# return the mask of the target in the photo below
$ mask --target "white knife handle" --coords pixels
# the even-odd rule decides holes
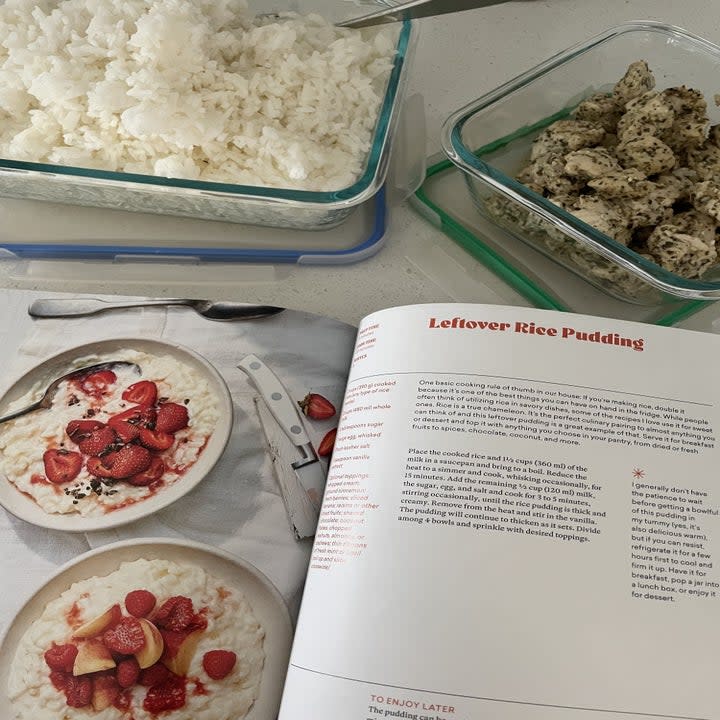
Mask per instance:
[[[273,371],[256,356],[251,354],[246,356],[238,365],[253,381],[276,420],[294,444],[299,446],[309,444],[310,440],[305,430],[299,408]]]

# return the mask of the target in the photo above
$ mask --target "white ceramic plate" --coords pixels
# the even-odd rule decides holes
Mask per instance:
[[[156,494],[135,504],[96,516],[82,516],[78,513],[58,514],[47,513],[31,498],[20,491],[0,473],[0,504],[17,517],[39,526],[73,532],[84,532],[115,527],[144,517],[165,507],[190,491],[206,476],[220,457],[230,437],[233,413],[232,402],[226,383],[214,367],[199,354],[181,345],[142,338],[120,338],[87,344],[70,349],[43,361],[14,382],[0,400],[0,417],[10,403],[22,397],[39,384],[43,386],[74,368],[76,359],[96,355],[107,355],[129,348],[153,355],[169,355],[200,373],[208,380],[211,389],[217,398],[219,415],[218,422],[206,446],[193,466],[170,486],[160,489]]]
[[[266,633],[264,643],[265,660],[258,697],[245,720],[275,720],[277,716],[292,643],[293,629],[288,609],[280,593],[265,575],[252,565],[238,557],[203,544],[162,538],[144,538],[115,543],[86,553],[61,567],[25,604],[14,618],[0,644],[0,707],[9,708],[7,685],[10,669],[18,644],[30,624],[41,615],[47,603],[56,598],[74,583],[96,575],[104,576],[114,571],[122,562],[140,559],[163,559],[179,563],[190,563],[201,567],[209,573],[243,592]]]

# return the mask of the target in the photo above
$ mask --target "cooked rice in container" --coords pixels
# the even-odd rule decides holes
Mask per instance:
[[[246,0],[6,0],[0,4],[0,158],[197,180],[331,192],[351,185],[362,173],[396,47],[397,28],[361,31],[337,28],[318,15],[283,14],[279,19],[256,17],[248,12]]]

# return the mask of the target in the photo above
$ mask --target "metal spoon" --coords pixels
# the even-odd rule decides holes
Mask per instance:
[[[251,320],[268,317],[282,312],[283,308],[266,305],[258,305],[235,302],[177,298],[165,299],[154,299],[150,298],[137,301],[107,301],[96,298],[66,299],[53,299],[36,299],[28,308],[29,315],[38,318],[60,318],[92,315],[116,309],[153,306],[187,306],[205,318],[218,321]]]
[[[39,409],[46,409],[50,407],[58,388],[63,381],[118,366],[132,366],[139,375],[141,370],[137,364],[127,361],[107,361],[105,362],[84,367],[72,371],[54,380],[46,389],[42,397],[34,403],[24,408],[4,416],[0,417],[0,424],[29,413]]]

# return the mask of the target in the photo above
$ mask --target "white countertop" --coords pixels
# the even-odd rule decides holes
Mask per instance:
[[[35,261],[0,277],[4,285],[32,289],[200,297],[222,297],[250,302],[266,302],[328,315],[354,324],[371,311],[393,305],[441,301],[518,302],[518,297],[445,235],[424,220],[406,203],[393,208],[385,245],[378,254],[363,262],[342,266],[295,266],[225,265],[163,266],[138,264],[128,267],[109,266],[100,272],[85,263]],[[654,20],[676,25],[720,43],[720,14],[715,0],[530,0],[515,2],[420,21],[420,35],[407,94],[420,93],[424,99],[427,132],[426,155],[440,151],[440,129],[444,119],[456,109],[544,59],[607,28],[629,20]],[[720,309],[710,308],[683,324],[709,330]]]

